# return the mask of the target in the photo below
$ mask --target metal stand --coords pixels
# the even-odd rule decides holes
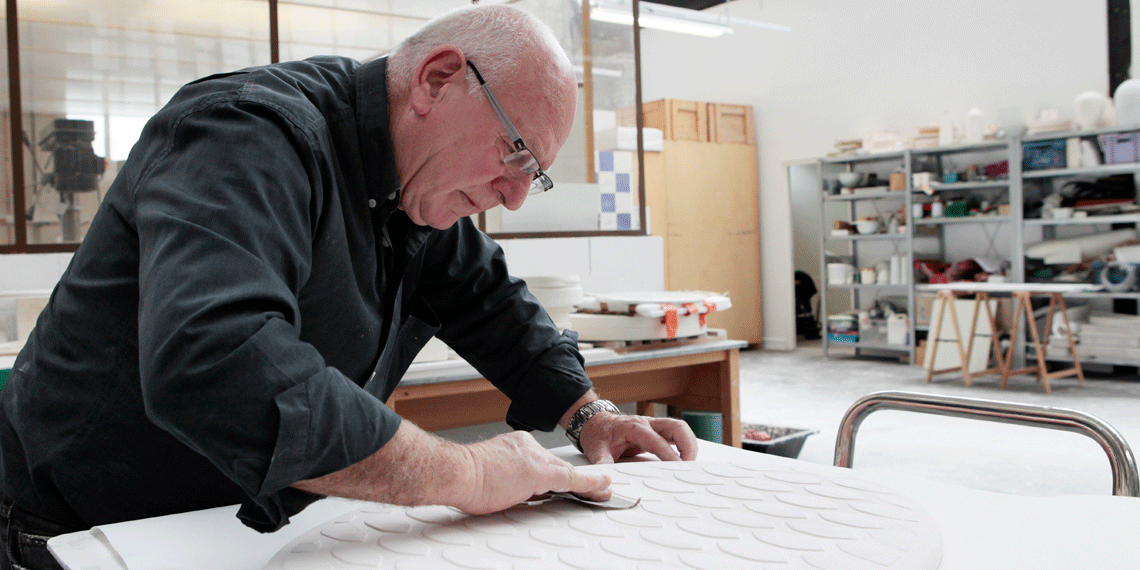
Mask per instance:
[[[1134,456],[1126,440],[1111,426],[1099,418],[1083,412],[1061,408],[969,398],[895,391],[885,391],[870,394],[861,398],[851,406],[841,421],[835,448],[834,465],[841,467],[852,467],[855,437],[861,422],[871,413],[878,410],[898,410],[1053,429],[1078,433],[1094,439],[1107,454],[1113,475],[1113,495],[1140,497],[1140,481]]]

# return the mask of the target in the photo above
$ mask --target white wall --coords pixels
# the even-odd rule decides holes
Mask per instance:
[[[73,255],[68,253],[58,254],[8,254],[0,255],[0,293],[9,292],[51,290],[64,272]]]
[[[520,277],[577,275],[581,278],[583,290],[588,293],[611,293],[625,291],[660,291],[664,289],[663,253],[663,240],[655,236],[639,237],[612,237],[525,239],[511,239],[498,241],[504,250],[511,273]]]
[[[817,213],[793,222],[784,162],[827,154],[838,139],[859,138],[866,130],[891,129],[912,136],[919,125],[934,124],[945,110],[960,120],[971,107],[978,106],[992,121],[1001,109],[1014,109],[1026,121],[1043,108],[1056,108],[1071,118],[1073,97],[1086,90],[1107,91],[1107,15],[1104,1],[964,0],[841,0],[736,0],[727,5],[731,16],[788,25],[793,33],[772,32],[737,25],[735,35],[706,39],[644,29],[641,42],[643,100],[670,98],[749,104],[755,108],[760,174],[761,266],[766,348],[794,347],[794,321],[786,307],[794,302],[792,275],[793,225],[818,224]],[[801,245],[818,251],[818,243]],[[803,267],[816,275],[817,267]]]
[[[585,291],[600,293],[609,293],[621,291],[659,291],[663,289],[663,242],[658,236],[641,237],[613,237],[526,239],[510,239],[501,241],[512,274],[524,277],[546,275],[580,275]],[[52,290],[73,256],[69,253],[58,254],[22,254],[0,255],[0,294],[27,291]]]

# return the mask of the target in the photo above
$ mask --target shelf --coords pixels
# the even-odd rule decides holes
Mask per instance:
[[[1140,163],[1125,163],[1123,164],[1111,164],[1088,167],[1050,169],[1024,171],[1022,176],[1026,179],[1032,179],[1056,177],[1094,176],[1096,177],[1140,172]]]
[[[978,215],[976,216],[952,217],[928,218],[923,218],[915,222],[917,225],[949,225],[960,224],[983,223],[1002,223],[1011,221],[1010,216],[992,215]]]
[[[1088,225],[1105,224],[1128,223],[1140,223],[1140,213],[1126,214],[1102,216],[1075,217],[1060,219],[1027,219],[1023,221],[1026,226],[1074,225]]]
[[[993,140],[976,143],[968,143],[927,148],[920,148],[912,149],[912,153],[916,155],[943,154],[969,152],[980,152],[998,150],[1006,150],[1009,140]]]
[[[904,155],[904,151],[891,151],[885,152],[868,154],[850,155],[827,157],[822,159],[823,164],[841,164],[892,161],[898,161],[902,159]]]
[[[944,183],[931,184],[931,189],[932,193],[938,193],[958,191],[966,191],[1009,188],[1011,182],[1007,179],[1002,180],[998,180],[974,182]],[[931,195],[920,189],[913,189],[913,193],[920,195]]]
[[[1081,355],[1078,349],[1078,355],[1082,365],[1097,364],[1119,366],[1133,366],[1140,367],[1140,359],[1133,359],[1118,357],[1107,357],[1095,355]],[[1068,362],[1071,366],[1072,362],[1072,356],[1065,350],[1065,356],[1050,356],[1047,349],[1045,360],[1051,362]]]
[[[869,234],[865,235],[857,234],[843,236],[831,235],[824,236],[828,241],[885,241],[905,239],[907,234],[900,233],[894,234],[880,233],[878,234]]]
[[[1022,141],[1029,142],[1064,139],[1096,136],[1102,134],[1109,134],[1127,132],[1140,131],[1140,125],[1132,125],[1130,126],[1118,126],[1100,129],[1081,131],[1059,131],[1043,133],[1039,133],[1022,137]]]
[[[902,191],[857,191],[850,194],[838,194],[825,196],[827,201],[847,201],[871,199],[878,199],[893,198],[905,200],[907,194]]]
[[[829,344],[830,349],[850,348],[855,349],[869,349],[902,352],[909,352],[910,348],[909,344],[900,345],[874,342],[841,342],[831,341]]]

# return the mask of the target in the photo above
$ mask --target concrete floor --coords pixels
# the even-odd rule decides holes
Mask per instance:
[[[740,381],[742,418],[747,422],[820,430],[807,439],[798,459],[832,465],[837,429],[845,411],[860,397],[880,390],[900,390],[988,399],[1073,409],[1095,415],[1117,429],[1131,445],[1140,445],[1140,378],[1089,373],[1082,388],[1075,377],[1051,380],[1052,393],[1047,394],[1033,376],[1013,376],[1004,391],[997,376],[975,378],[971,387],[965,386],[960,375],[942,374],[927,384],[924,369],[892,360],[847,356],[824,358],[818,342],[803,343],[793,352],[742,350]],[[878,411],[867,417],[857,435],[853,467],[883,467],[980,489],[1023,495],[1110,494],[1112,487],[1111,470],[1105,453],[1092,439],[1075,433],[901,411]]]

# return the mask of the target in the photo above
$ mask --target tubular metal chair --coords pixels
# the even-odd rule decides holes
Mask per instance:
[[[1114,428],[1099,418],[1083,412],[1061,408],[980,399],[898,391],[884,391],[870,394],[859,399],[850,407],[841,422],[835,448],[834,466],[852,467],[856,433],[861,423],[871,413],[878,410],[900,410],[1068,431],[1085,435],[1096,441],[1107,454],[1112,471],[1114,495],[1140,497],[1140,480],[1135,459],[1128,443]]]

